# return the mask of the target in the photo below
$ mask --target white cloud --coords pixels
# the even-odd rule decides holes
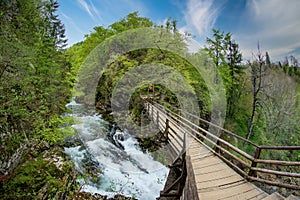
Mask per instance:
[[[84,1],[86,0],[77,0],[77,1],[84,10],[93,18],[94,16],[92,12],[91,11],[90,6]]]
[[[189,54],[190,53],[195,53],[199,51],[199,50],[204,46],[200,44],[200,43],[193,39],[189,38],[187,41],[187,46]]]
[[[97,9],[91,0],[90,1],[89,0],[91,9],[102,22],[103,20],[98,9]]]
[[[95,21],[96,21],[96,17],[98,17],[98,19],[102,20],[102,18],[101,18],[99,10],[96,8],[91,0],[89,0],[89,4],[84,0],[77,0],[77,1],[82,9],[87,12],[90,17]]]
[[[68,46],[73,44],[83,39],[83,35],[85,34],[83,30],[79,28],[77,24],[76,24],[72,18],[65,14],[66,13],[60,12],[61,15],[65,21],[65,23],[63,23],[71,28],[66,29],[66,35],[68,38]],[[77,33],[75,34],[71,34],[72,30],[73,29],[74,29],[73,33],[77,31]]]
[[[247,58],[251,57],[252,52],[256,52],[257,41],[259,41],[262,48],[269,52],[274,61],[281,60],[284,56],[292,54],[295,50],[300,47],[300,14],[299,10],[300,4],[300,0],[291,0],[287,1],[277,0],[248,0],[246,7],[246,15],[240,20],[247,22],[247,26],[241,27],[242,30],[236,34],[238,41],[241,45],[242,49],[244,48],[243,55]]]
[[[206,37],[213,27],[219,14],[220,10],[220,6],[216,5],[214,0],[188,0],[187,4],[187,8],[185,12],[184,13],[184,17],[187,25],[186,29],[191,29],[193,33],[194,29],[200,37],[206,36],[204,37]]]
[[[61,12],[61,15],[65,18],[67,22],[71,24],[75,29],[76,30],[81,34],[84,35],[84,31],[79,28],[73,20],[72,18],[65,14],[66,13]]]

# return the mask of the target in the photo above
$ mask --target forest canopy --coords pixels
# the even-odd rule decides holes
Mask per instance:
[[[176,20],[168,19],[164,25],[158,26],[148,18],[139,16],[138,12],[131,13],[119,21],[107,26],[96,26],[91,33],[84,36],[85,40],[67,48],[67,40],[65,36],[65,29],[57,13],[58,2],[54,0],[1,0],[0,5],[1,24],[0,29],[0,115],[0,183],[14,176],[13,170],[28,157],[34,160],[20,177],[34,182],[27,173],[39,164],[52,170],[54,166],[50,165],[40,157],[36,156],[33,151],[42,151],[41,147],[53,148],[61,145],[66,137],[75,133],[71,126],[73,119],[61,116],[66,110],[65,106],[71,99],[73,94],[78,102],[89,103],[90,96],[85,95],[92,81],[96,77],[96,89],[91,97],[98,112],[109,118],[112,110],[112,98],[119,83],[125,84],[118,93],[120,98],[130,90],[129,113],[125,116],[135,121],[140,121],[143,110],[141,97],[153,95],[156,101],[168,108],[180,107],[183,102],[190,103],[189,97],[195,97],[199,116],[214,123],[216,115],[225,119],[225,128],[259,145],[300,146],[300,69],[296,59],[292,55],[280,62],[272,61],[268,52],[263,52],[256,40],[252,43],[258,47],[251,60],[244,60],[238,42],[233,39],[233,33],[225,33],[214,28],[212,37],[207,39],[204,47],[193,53],[188,53],[188,42],[190,34],[181,34],[178,29]],[[300,161],[300,156],[288,152],[264,155],[268,158]],[[143,48],[126,51],[127,47],[134,44],[135,39],[151,44],[151,48]],[[29,197],[33,197],[43,187],[42,182],[27,190]],[[62,186],[44,171],[41,177],[52,182],[57,190]],[[23,185],[12,178],[9,186],[11,191],[17,185],[20,191]],[[101,64],[101,73],[93,74],[95,66],[91,60]],[[140,29],[148,30],[147,37],[135,36]],[[172,88],[163,82],[163,78],[171,80],[177,84]],[[240,148],[244,148],[244,144],[239,143],[232,138],[225,138]],[[156,78],[146,81],[142,78],[156,72]],[[78,89],[75,84],[81,81],[85,82],[85,87]],[[134,87],[130,83],[141,80],[145,81]],[[120,37],[123,33],[129,33],[132,38]],[[167,71],[150,68],[146,66],[155,66]],[[118,99],[114,104],[122,104],[122,98]],[[226,107],[224,113],[215,111]],[[178,94],[186,98],[178,99]],[[104,52],[100,56],[94,53]],[[109,44],[97,49],[102,44]],[[190,87],[185,87],[182,80]],[[19,191],[18,195],[26,195]],[[164,77],[163,73],[171,75]],[[82,70],[89,73],[81,73]],[[253,151],[246,148],[248,152]]]

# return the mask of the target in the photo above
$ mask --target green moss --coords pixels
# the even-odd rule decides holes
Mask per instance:
[[[54,198],[57,193],[66,191],[67,184],[66,183],[68,180],[66,175],[71,174],[73,168],[73,164],[69,161],[65,162],[60,171],[53,163],[43,159],[40,155],[38,158],[34,158],[30,157],[28,161],[22,164],[17,167],[14,174],[8,180],[4,182],[3,186],[0,190],[1,190],[0,199],[37,199],[38,194],[46,195],[48,200]]]

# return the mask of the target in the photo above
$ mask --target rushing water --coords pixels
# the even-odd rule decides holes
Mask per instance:
[[[101,118],[101,116],[84,106],[73,101],[66,106],[72,109],[72,116],[76,117],[81,122],[73,126],[77,131],[84,146],[66,147],[65,151],[73,161],[77,170],[83,174],[89,174],[88,177],[83,177],[77,180],[82,186],[82,191],[93,193],[97,193],[111,197],[118,193],[127,196],[133,196],[138,199],[149,200],[155,199],[159,196],[159,192],[163,189],[169,169],[162,164],[154,160],[150,154],[142,152],[138,144],[137,140],[128,133],[119,131],[113,126]],[[92,166],[92,169],[87,169],[85,164],[88,159]],[[92,170],[94,171],[92,178],[90,173],[86,173]]]

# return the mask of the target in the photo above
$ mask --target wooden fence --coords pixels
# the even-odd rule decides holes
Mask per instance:
[[[265,155],[267,151],[288,151],[292,154],[296,154],[300,155],[300,146],[264,146],[258,145],[244,138],[221,127],[199,117],[176,108],[172,108],[172,110],[165,108],[161,105],[152,103],[145,101],[145,105],[151,118],[155,119],[161,131],[165,133],[167,138],[171,141],[170,144],[172,147],[174,155],[180,156],[188,148],[186,139],[188,135],[203,145],[230,166],[247,180],[257,182],[264,184],[296,190],[300,190],[300,161],[291,161],[267,159],[262,156],[263,151]],[[231,143],[233,137],[239,144],[248,148],[250,152],[253,150],[253,154],[250,154],[234,145]],[[200,124],[212,127],[215,133],[210,132],[205,128],[193,122],[196,121]],[[221,137],[216,134],[221,132]],[[274,177],[269,180],[270,175]],[[223,138],[231,138],[227,140]]]

